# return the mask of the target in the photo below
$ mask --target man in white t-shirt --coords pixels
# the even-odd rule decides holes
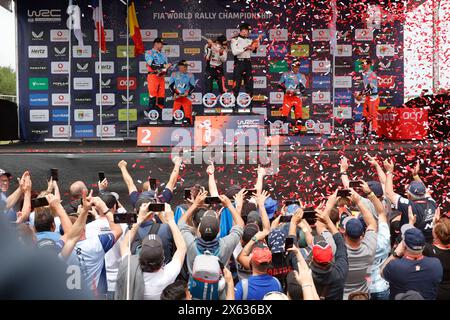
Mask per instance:
[[[115,243],[122,235],[122,229],[119,225],[114,223],[113,214],[103,201],[98,197],[94,199],[94,203],[98,211],[103,214],[110,228],[111,232],[95,235],[91,237],[86,237],[86,230],[84,231],[80,241],[76,244],[72,254],[67,260],[68,265],[75,265],[80,267],[80,270],[86,285],[93,291],[95,296],[99,298],[106,298],[107,290],[106,271],[104,259],[107,252],[112,248]]]
[[[145,203],[140,206],[138,221],[126,235],[121,245],[122,262],[119,268],[115,296],[115,300],[124,300],[127,296],[127,277],[128,261],[130,264],[130,299],[160,300],[162,291],[170,284],[174,282],[179,274],[183,265],[187,250],[185,242],[181,233],[174,219],[174,214],[170,206],[166,203],[164,212],[157,213],[159,219],[163,223],[168,225],[172,233],[176,249],[171,261],[164,266],[164,248],[161,238],[156,234],[150,234],[142,239],[142,246],[138,255],[129,256],[130,252],[127,243],[133,241],[140,226],[145,221],[154,217],[155,212],[147,212],[148,203]],[[144,285],[142,289],[142,278]]]
[[[105,262],[107,283],[108,299],[113,299],[113,295],[115,291],[116,280],[119,267],[121,260],[120,249],[120,245],[127,231],[127,224],[120,224],[122,231],[122,235],[109,251],[105,255]],[[107,218],[100,213],[100,217],[94,221],[86,225],[86,237],[89,238],[103,234],[110,233],[111,231]],[[113,214],[116,214],[118,205],[117,200],[113,194],[109,192],[104,192],[98,197],[103,200],[103,201]]]

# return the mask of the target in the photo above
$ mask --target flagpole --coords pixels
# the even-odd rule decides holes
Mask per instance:
[[[103,140],[103,111],[102,107],[103,105],[102,100],[103,102],[102,89],[102,52],[101,48],[102,44],[101,39],[103,35],[103,32],[100,26],[97,29],[98,39],[99,61],[99,98],[100,103],[99,107],[100,113],[100,140]],[[99,23],[102,23],[104,28],[103,18],[102,1],[103,0],[99,0],[99,6],[98,10],[99,14]]]
[[[335,56],[337,44],[337,29],[336,25],[337,13],[336,0],[332,0],[331,2],[332,10],[332,33],[333,39],[331,39],[331,40],[333,44],[331,47],[332,51],[332,63],[333,67],[332,74],[332,96],[333,94],[332,103],[332,130],[331,134],[334,138],[335,136],[335,111],[334,113],[335,107],[335,70],[336,72],[335,63]]]
[[[129,72],[130,68],[129,63],[129,36],[130,32],[129,25],[129,0],[127,0],[127,4],[126,11],[127,12],[126,17],[127,30],[126,47],[127,70],[127,138],[129,138],[129,101],[129,87],[130,83],[129,76]]]
[[[71,102],[72,98],[71,94],[72,72],[72,39],[73,21],[73,17],[71,14],[69,17],[69,58],[68,79],[68,94],[69,98],[68,105],[68,137],[70,140],[72,136],[72,132],[70,124],[71,122]],[[72,6],[72,0],[69,0],[69,6]]]

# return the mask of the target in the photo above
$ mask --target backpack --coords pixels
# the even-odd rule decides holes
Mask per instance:
[[[139,236],[139,237],[140,238],[136,237],[131,245],[131,253],[134,254],[139,254],[140,251],[142,247],[142,237]],[[161,225],[158,223],[153,223],[148,233],[148,235],[153,235],[151,234],[157,235],[159,231]]]
[[[218,247],[213,254],[209,251],[200,252],[196,243],[197,255],[194,260],[192,272],[189,281],[189,290],[194,300],[219,300],[219,282],[222,272],[218,257],[219,249]]]

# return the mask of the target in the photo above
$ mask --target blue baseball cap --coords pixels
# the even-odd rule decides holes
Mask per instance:
[[[272,219],[278,207],[278,202],[272,198],[270,197],[266,199],[264,205],[269,219]]]
[[[382,197],[384,193],[382,187],[381,183],[377,181],[368,181],[367,183],[371,191],[378,197]]]
[[[422,231],[409,224],[406,224],[401,227],[402,240],[403,239],[406,245],[410,250],[417,251],[422,251],[425,245],[425,237]]]
[[[420,181],[412,181],[409,186],[408,191],[410,193],[414,196],[419,198],[424,196],[426,192],[426,186]]]
[[[347,220],[345,224],[344,223],[345,232],[349,237],[353,239],[357,239],[361,237],[363,235],[364,231],[364,227],[360,220],[355,218],[349,218],[351,219]]]

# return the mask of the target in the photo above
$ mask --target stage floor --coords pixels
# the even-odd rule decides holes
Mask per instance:
[[[298,197],[309,203],[316,203],[340,184],[338,161],[343,154],[348,157],[352,166],[349,171],[351,179],[377,179],[374,171],[365,159],[365,154],[377,155],[383,159],[389,156],[395,158],[396,170],[395,184],[399,193],[404,192],[403,186],[407,185],[411,178],[408,168],[418,157],[424,161],[421,167],[421,175],[429,188],[433,191],[433,195],[445,210],[450,210],[450,196],[448,192],[450,184],[449,142],[420,141],[400,142],[384,141],[371,144],[350,144],[344,140],[323,140],[321,144],[301,146],[280,146],[279,174],[265,178],[265,184],[269,186],[274,197],[280,199],[292,199]],[[162,186],[166,183],[172,169],[169,148],[138,148],[133,140],[121,142],[115,141],[97,141],[77,143],[59,142],[35,143],[20,143],[0,146],[0,168],[10,172],[17,178],[26,169],[31,171],[33,182],[33,190],[44,190],[46,186],[46,178],[49,168],[60,168],[60,187],[67,200],[69,184],[76,180],[84,180],[89,188],[96,188],[98,171],[104,171],[110,183],[110,190],[118,192],[124,205],[130,210],[126,187],[123,182],[117,164],[122,159],[128,162],[129,170],[138,186],[150,176],[159,180]],[[244,187],[252,187],[255,181],[257,164],[216,164],[216,177],[220,192],[233,183]],[[207,186],[206,164],[190,164],[181,171],[173,204],[182,202],[183,190],[197,183]]]

